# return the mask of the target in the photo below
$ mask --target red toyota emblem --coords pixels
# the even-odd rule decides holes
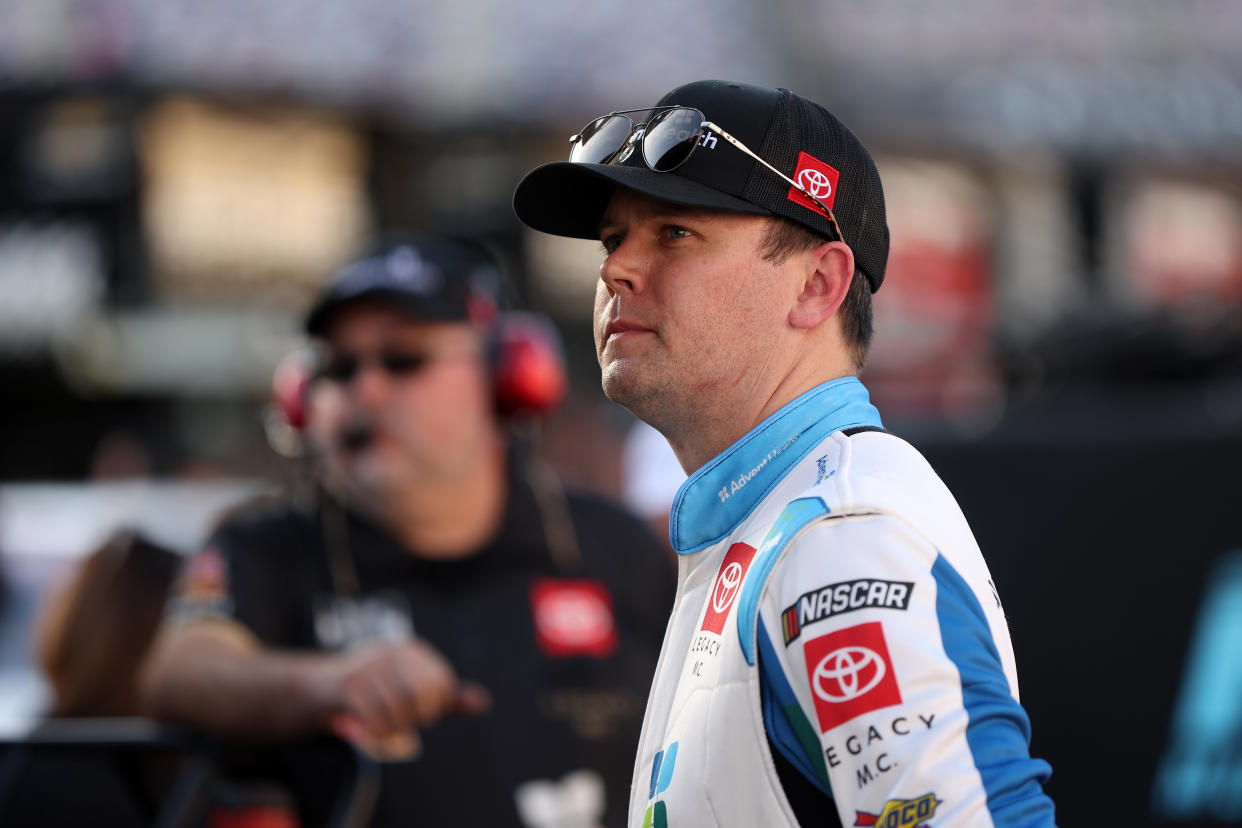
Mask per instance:
[[[840,174],[836,169],[805,152],[800,152],[793,180],[830,209],[834,208]],[[787,198],[822,215],[823,211],[818,204],[796,187],[790,187]]]
[[[611,597],[605,586],[597,581],[582,579],[547,579],[536,580],[531,588],[532,611],[537,644],[547,655],[558,657],[580,656],[605,657],[612,655],[617,648],[618,640]]]
[[[830,633],[807,641],[804,650],[808,678],[821,730],[825,732],[862,714],[902,702],[900,690],[884,636],[882,622],[870,622]]]
[[[747,571],[756,551],[754,547],[739,542],[732,545],[726,554],[713,584],[701,630],[721,634],[728,616],[736,600]]]

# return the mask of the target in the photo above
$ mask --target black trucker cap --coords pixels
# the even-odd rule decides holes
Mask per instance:
[[[396,242],[386,243],[365,258],[348,265],[338,272],[311,307],[305,323],[306,331],[313,336],[323,336],[336,312],[346,305],[363,300],[373,301],[403,310],[420,321],[471,321],[477,324],[488,322],[495,313],[501,284],[501,276],[495,261],[485,248],[472,242],[438,237],[413,237]]]
[[[694,107],[777,169],[805,187],[831,208],[859,267],[875,292],[883,281],[889,245],[883,190],[874,162],[860,140],[826,108],[784,89],[773,89],[709,79],[686,84],[667,93],[651,108],[675,106]],[[685,163],[667,173],[649,169],[640,149],[611,164],[556,162],[542,165],[525,175],[514,193],[514,210],[521,221],[534,229],[557,235],[588,239],[598,238],[599,223],[615,185],[620,185],[649,196],[683,206],[788,218],[831,240],[836,238],[829,221],[804,194],[754,159],[709,131]],[[637,124],[645,122],[644,110],[629,114]]]

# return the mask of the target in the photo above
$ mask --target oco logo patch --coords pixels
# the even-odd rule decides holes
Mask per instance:
[[[877,814],[857,810],[855,826],[877,826],[877,828],[929,828],[925,821],[933,817],[937,808],[943,802],[936,799],[934,791],[911,800],[891,800],[887,802],[881,812]]]
[[[858,716],[883,707],[900,704],[902,699],[884,636],[881,622],[871,622],[831,633],[805,642],[804,652],[809,682],[821,730],[825,732]]]

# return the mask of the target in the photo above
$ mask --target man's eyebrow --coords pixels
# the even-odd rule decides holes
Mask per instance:
[[[701,208],[692,207],[665,202],[645,203],[636,209],[636,218],[641,221],[645,221],[658,218],[676,218],[706,212]],[[601,231],[608,226],[617,223],[617,219],[609,211],[605,211],[600,220],[598,227]]]

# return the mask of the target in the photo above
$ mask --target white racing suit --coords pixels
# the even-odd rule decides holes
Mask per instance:
[[[1029,720],[1019,703],[1015,664],[1003,609],[982,556],[957,503],[921,455],[905,442],[880,430],[880,419],[860,381],[849,377],[816,387],[777,412],[688,479],[674,501],[669,534],[680,558],[678,593],[649,700],[631,791],[630,826],[779,826],[799,824],[775,770],[772,747],[833,803],[841,824],[901,828],[948,826],[1052,826],[1054,805],[1041,788],[1050,766],[1029,756]]]

